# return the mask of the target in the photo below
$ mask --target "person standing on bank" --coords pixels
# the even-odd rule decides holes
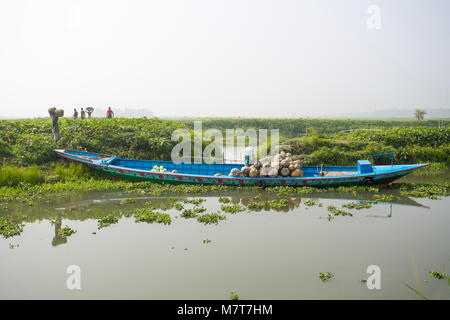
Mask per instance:
[[[88,119],[92,118],[91,117],[92,112],[93,114],[94,108],[90,107],[89,107],[86,108],[86,112],[88,115]]]
[[[81,120],[84,120],[86,118],[86,114],[84,110],[83,109],[82,107],[81,109],[80,116]]]
[[[62,138],[59,131],[58,119],[64,115],[64,110],[60,109],[61,110],[57,110],[57,109],[53,107],[48,109],[49,114],[52,119],[52,130],[54,134],[54,137],[55,141],[59,141]]]
[[[107,116],[105,117],[109,119],[114,117],[114,113],[111,109],[111,107],[109,107],[107,111]]]

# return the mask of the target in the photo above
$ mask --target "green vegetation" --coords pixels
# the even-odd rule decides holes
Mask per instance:
[[[111,215],[104,217],[98,220],[98,229],[100,229],[109,226],[109,225],[117,223],[119,220],[118,218]]]
[[[231,199],[227,197],[219,197],[218,201],[221,203],[230,203],[231,201]]]
[[[141,209],[135,209],[134,213],[136,222],[143,222],[152,223],[157,222],[155,223],[171,224],[171,218],[169,214],[165,213],[161,213],[152,211],[150,208],[143,208]]]
[[[425,115],[427,112],[424,110],[420,109],[416,109],[414,115],[414,117],[418,120],[423,120]]]
[[[442,264],[443,272],[434,271],[434,270],[429,271],[429,275],[435,279],[440,280],[445,279],[447,280],[447,284],[450,289],[450,277],[446,270],[445,263],[443,259]],[[402,281],[400,281],[402,284],[415,293],[422,299],[425,300],[429,300],[431,299],[427,297],[423,294],[419,284],[418,289],[416,289]],[[428,283],[428,280],[424,280],[424,283]]]
[[[24,168],[22,168],[11,166],[5,166],[0,168],[0,186],[16,186],[22,183],[30,184],[35,185],[44,182],[44,175],[39,169],[36,165],[35,165]]]
[[[216,128],[223,131],[236,128],[249,129],[280,129],[282,147],[297,155],[302,155],[307,163],[316,164],[322,163],[339,165],[354,164],[357,159],[366,158],[367,154],[396,152],[396,162],[435,162],[449,164],[448,159],[450,144],[448,120],[441,121],[441,129],[437,120],[406,121],[392,120],[346,120],[324,119],[203,119],[203,129]],[[58,143],[53,142],[51,125],[51,118],[8,121],[0,120],[0,157],[4,163],[13,165],[48,164],[58,159],[52,150],[58,148],[84,150],[105,154],[114,154],[120,157],[128,158],[169,160],[172,147],[179,142],[170,140],[173,130],[181,128],[193,130],[193,121],[172,121],[153,118],[126,119],[122,118],[110,119],[91,119],[84,121],[78,121],[67,118],[60,119],[60,130],[63,137]],[[65,177],[85,174],[72,168],[66,172],[59,170],[58,175]],[[209,141],[202,141],[205,146]]]
[[[303,158],[305,164],[314,165],[318,164],[339,165],[354,165],[358,159],[366,159],[369,154],[394,153],[394,160],[396,164],[406,163],[429,162],[441,164],[434,167],[433,173],[446,169],[450,164],[449,158],[450,144],[450,128],[437,128],[416,127],[412,128],[393,128],[381,130],[357,130],[345,133],[321,134],[313,134],[300,137],[281,140],[281,144],[285,145],[287,150]],[[370,159],[376,164],[390,164],[390,158],[385,156]]]
[[[321,206],[319,205],[321,205],[317,199],[309,199],[303,202],[306,206],[311,207],[317,205]]]
[[[197,206],[204,202],[206,200],[202,198],[197,198],[195,199],[186,199],[185,198],[184,203],[189,203],[194,205]]]
[[[67,237],[73,234],[74,233],[76,233],[76,230],[71,229],[69,226],[65,226],[65,227],[58,230],[58,235],[65,237]]]
[[[446,196],[450,195],[450,183],[445,184],[402,184],[400,187],[400,191],[402,196],[407,196],[419,198],[424,198],[437,199],[441,196]]]
[[[206,194],[210,192],[239,191],[255,191],[282,196],[292,196],[318,194],[325,192],[333,192],[356,195],[360,193],[380,193],[386,190],[390,192],[399,191],[401,196],[410,196],[420,198],[425,198],[436,199],[440,196],[446,196],[450,195],[450,183],[417,184],[409,183],[395,183],[391,185],[367,186],[337,187],[321,187],[323,188],[305,187],[298,188],[292,187],[273,187],[262,189],[258,187],[229,186],[217,185],[206,186],[200,185],[160,185],[147,182],[137,183],[104,179],[89,178],[63,182],[60,181],[52,183],[48,182],[38,185],[22,184],[12,187],[4,186],[0,188],[0,200],[1,208],[7,205],[5,202],[13,200],[26,201],[45,198],[48,199],[66,196],[70,193],[100,191],[119,191],[150,196]],[[387,198],[383,198],[386,200],[393,201]]]
[[[235,214],[235,213],[245,211],[245,208],[242,206],[238,204],[234,204],[232,205],[223,205],[221,206],[221,210],[228,213]]]
[[[238,293],[237,295],[236,291],[232,291],[231,294],[230,299],[233,300],[238,300],[239,298]]]
[[[12,218],[8,216],[3,216],[5,217],[0,217],[0,234],[4,236],[2,237],[8,238],[16,235],[20,235],[22,233],[24,225],[22,223],[18,223]]]
[[[191,209],[185,209],[180,216],[186,218],[193,218],[197,217],[198,214],[203,212],[207,210],[206,208],[200,207],[195,207]]]
[[[262,210],[263,209],[276,209],[274,210],[288,208],[289,204],[287,199],[282,199],[278,200],[270,200],[255,202],[257,201],[251,201],[247,204],[247,208],[251,210],[258,211]]]
[[[419,170],[414,172],[414,176],[421,177],[428,177],[437,176],[448,173],[447,163],[432,162],[429,166],[422,168]]]
[[[172,130],[185,127],[182,123],[154,118],[126,119],[122,118],[110,119],[91,119],[84,121],[78,121],[63,117],[59,122],[62,139],[56,144],[53,140],[50,117],[45,119],[32,119],[12,121],[0,120],[0,157],[5,157],[7,161],[23,165],[49,163],[56,159],[53,149],[60,148],[93,151],[104,154],[115,154],[120,157],[131,158],[169,160],[172,148],[177,142],[171,140]]]
[[[335,207],[330,205],[330,206],[327,207],[328,211],[329,211],[336,216],[352,216],[354,215],[350,212],[344,211],[345,210],[340,210]]]
[[[126,198],[128,199],[124,199],[119,202],[120,205],[127,205],[136,203],[136,200],[131,198]]]
[[[429,275],[434,278],[439,280],[443,279],[447,279],[449,276],[448,274],[444,272],[440,272],[432,270],[433,271],[429,271]]]
[[[259,211],[263,209],[267,206],[267,203],[265,201],[261,202],[250,201],[247,205],[247,208],[251,210]]]
[[[382,195],[374,195],[373,198],[375,199],[374,203],[383,202],[392,202],[393,198],[393,195],[384,194]]]
[[[365,201],[361,203],[356,202],[352,202],[347,204],[343,204],[342,207],[344,207],[348,209],[354,209],[359,210],[365,208],[371,208],[372,206],[371,202]],[[392,202],[392,199],[391,200]]]
[[[197,214],[193,209],[187,209],[183,210],[183,211],[180,216],[184,218],[194,218],[198,215]]]
[[[211,118],[209,119],[202,119],[202,126],[204,130],[211,128],[216,128],[225,132],[226,129],[231,129],[240,128],[246,130],[251,128],[256,129],[265,128],[270,132],[271,129],[280,129],[280,136],[289,137],[298,137],[303,135],[313,129],[322,134],[334,134],[345,130],[366,129],[376,129],[398,127],[438,127],[440,121],[436,120],[363,120],[339,119],[277,119],[237,118]],[[183,123],[190,129],[194,129],[194,120],[184,120]],[[447,127],[450,123],[448,120],[441,120],[441,125]]]
[[[72,180],[80,178],[87,178],[94,173],[94,172],[87,167],[81,164],[78,164],[71,162],[67,165],[68,164],[57,164],[54,171],[56,175],[59,180]]]
[[[319,278],[323,281],[325,281],[330,279],[335,276],[334,275],[334,274],[330,272],[320,272],[319,274]]]
[[[201,241],[205,244],[208,244],[212,242],[210,239],[205,239]]]
[[[197,221],[201,223],[208,224],[219,224],[217,223],[221,220],[225,220],[226,218],[226,214],[212,213],[211,214],[207,214],[201,215],[197,217]]]

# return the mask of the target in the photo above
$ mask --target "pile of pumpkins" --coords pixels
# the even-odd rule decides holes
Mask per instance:
[[[167,172],[167,169],[162,166],[159,166],[159,167],[155,165],[154,165],[151,171],[154,172]]]
[[[154,165],[151,171],[154,172],[168,172],[167,169],[162,166],[157,167],[159,166]],[[175,170],[170,171],[173,173],[179,173],[177,172],[179,171]]]
[[[283,151],[281,153],[273,157],[267,157],[262,159],[255,164],[249,166],[245,166],[240,169],[234,168],[230,171],[229,176],[236,177],[304,177],[301,160],[294,158],[291,153],[287,153]]]

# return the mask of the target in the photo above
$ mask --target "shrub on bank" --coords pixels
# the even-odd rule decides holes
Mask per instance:
[[[0,169],[0,186],[16,186],[22,183],[33,184],[31,185],[38,184],[44,182],[44,176],[43,174],[36,165],[35,165],[24,168],[21,168],[9,166],[5,166]]]

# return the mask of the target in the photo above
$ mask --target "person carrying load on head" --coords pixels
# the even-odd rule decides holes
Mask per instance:
[[[105,117],[109,119],[114,117],[114,113],[111,109],[111,107],[109,107],[107,111],[107,116]]]
[[[48,112],[52,120],[52,130],[54,134],[54,137],[55,141],[59,141],[62,138],[59,131],[58,119],[64,115],[64,111],[61,109],[57,110],[57,109],[53,107],[48,109]]]
[[[92,112],[93,114],[94,108],[90,107],[89,107],[86,108],[86,112],[88,115],[89,120],[91,117]]]

